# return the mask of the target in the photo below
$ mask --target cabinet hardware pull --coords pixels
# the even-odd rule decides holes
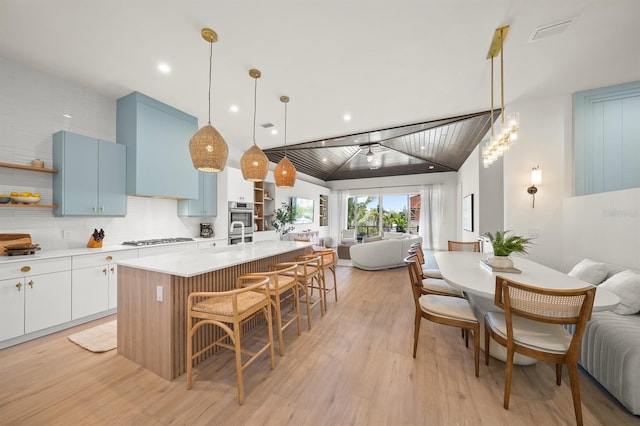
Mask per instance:
[[[31,270],[30,266],[24,266],[21,268],[21,272],[25,273],[30,271]]]
[[[112,275],[115,271],[115,267],[112,267],[110,268]]]
[[[92,211],[95,212],[97,211],[95,210],[97,210],[95,205],[93,206],[92,207]]]
[[[21,289],[22,285],[19,281],[16,285],[16,286],[19,292]]]
[[[106,275],[107,273],[107,269],[105,268],[101,271]]]
[[[32,289],[33,287],[34,282],[32,280],[31,279],[28,283],[28,284]]]
[[[110,255],[106,257],[107,262],[108,261],[112,261],[113,257],[112,259],[112,255],[111,257]]]
[[[100,212],[103,212],[104,210],[104,206],[100,206]]]

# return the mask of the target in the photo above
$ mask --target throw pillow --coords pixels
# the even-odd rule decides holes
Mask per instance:
[[[595,285],[602,283],[607,276],[608,272],[607,267],[604,263],[598,263],[585,257],[582,261],[575,265],[568,275]]]
[[[620,299],[620,303],[617,307],[613,309],[613,312],[623,315],[627,315],[634,314],[640,311],[640,275],[637,274],[629,270],[625,270],[614,275],[601,284],[599,288],[605,288],[617,295]]]

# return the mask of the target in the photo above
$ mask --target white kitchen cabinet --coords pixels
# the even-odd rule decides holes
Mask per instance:
[[[227,195],[228,201],[250,202],[254,202],[254,186],[253,182],[250,182],[243,179],[241,170],[232,167],[228,167],[225,169],[227,172]]]
[[[0,283],[0,293],[2,297],[0,301],[0,341],[17,337],[50,327],[58,325],[71,320],[71,257],[66,257],[46,259],[26,259],[16,262],[12,262],[0,265],[0,276],[5,277]]]
[[[16,337],[24,334],[24,296],[26,291],[23,278],[13,278],[0,280],[0,341]]]
[[[138,257],[138,250],[127,250],[117,252],[101,253],[73,256],[72,261],[72,291],[71,308],[73,320],[108,310],[117,308],[117,268],[116,261]]]
[[[61,272],[25,277],[26,288],[25,299],[25,333],[29,333],[67,322],[71,320],[71,271],[61,271]]]

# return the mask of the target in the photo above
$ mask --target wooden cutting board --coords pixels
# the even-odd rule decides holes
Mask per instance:
[[[28,245],[32,244],[32,242],[30,234],[19,234],[0,234],[0,255],[7,255],[6,250],[5,251],[6,246],[21,245]]]

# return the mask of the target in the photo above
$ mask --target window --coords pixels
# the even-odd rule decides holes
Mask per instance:
[[[358,240],[365,236],[376,236],[383,232],[401,232],[418,233],[418,228],[420,217],[420,196],[416,194],[395,194],[379,195],[375,194],[350,197],[348,201],[348,212],[347,217],[348,229],[357,229]]]

